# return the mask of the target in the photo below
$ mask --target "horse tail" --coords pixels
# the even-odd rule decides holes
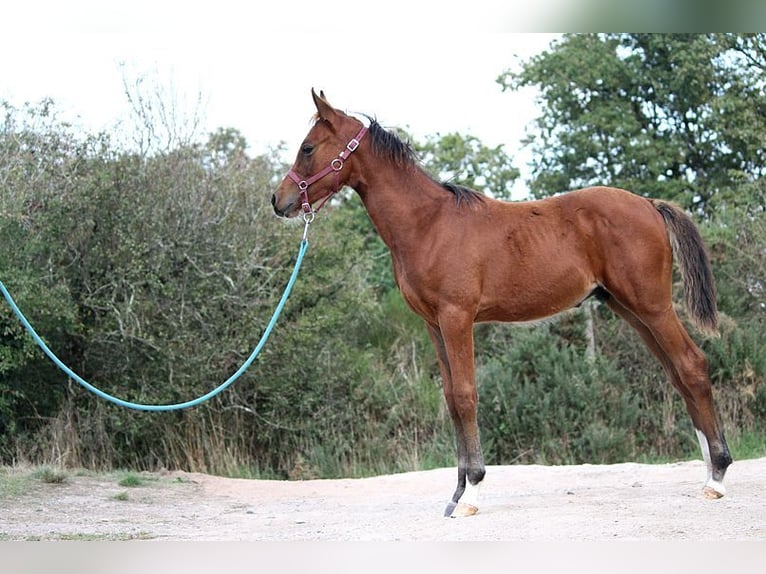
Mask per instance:
[[[674,257],[678,262],[684,285],[684,293],[687,307],[693,321],[699,330],[711,336],[717,336],[718,313],[716,299],[716,287],[711,265],[702,237],[692,220],[679,207],[663,201],[653,200],[653,205],[662,216],[669,234]]]

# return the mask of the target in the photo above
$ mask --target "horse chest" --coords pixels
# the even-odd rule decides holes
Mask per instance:
[[[395,274],[397,284],[403,298],[410,308],[419,315],[427,318],[430,313],[430,306],[426,304],[418,289],[405,277],[400,274]]]

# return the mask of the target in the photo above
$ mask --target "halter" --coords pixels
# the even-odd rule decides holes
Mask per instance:
[[[317,212],[333,195],[339,191],[340,185],[340,172],[344,165],[345,160],[358,148],[362,139],[369,129],[363,125],[359,132],[349,141],[344,149],[330,163],[327,167],[307,179],[303,179],[291,168],[287,175],[298,187],[301,200],[301,205],[305,217]],[[308,198],[308,187],[331,173],[335,174],[331,193],[325,198],[316,210],[313,210]]]

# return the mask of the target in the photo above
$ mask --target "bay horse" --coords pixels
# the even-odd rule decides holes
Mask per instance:
[[[412,147],[371,119],[352,116],[332,107],[323,94],[311,92],[317,112],[292,167],[271,198],[277,216],[314,218],[314,203],[325,202],[344,185],[356,190],[376,230],[390,250],[396,282],[406,302],[425,322],[438,357],[446,403],[455,429],[458,464],[458,483],[444,516],[470,516],[478,511],[479,487],[485,475],[477,418],[473,328],[475,322],[530,322],[558,314],[596,296],[633,327],[662,366],[670,382],[682,396],[696,432],[708,471],[702,494],[712,499],[725,495],[723,477],[732,461],[714,403],[706,359],[677,317],[671,297],[673,260],[677,259],[684,282],[685,300],[692,320],[701,331],[714,334],[717,328],[716,292],[711,267],[701,236],[690,218],[677,206],[612,187],[591,187],[536,201],[502,202],[456,184],[439,182],[420,167]]]

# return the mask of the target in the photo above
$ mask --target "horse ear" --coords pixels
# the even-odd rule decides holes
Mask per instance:
[[[332,124],[337,116],[337,111],[330,105],[325,96],[322,90],[318,96],[312,87],[312,97],[316,106],[319,118],[320,118]]]

